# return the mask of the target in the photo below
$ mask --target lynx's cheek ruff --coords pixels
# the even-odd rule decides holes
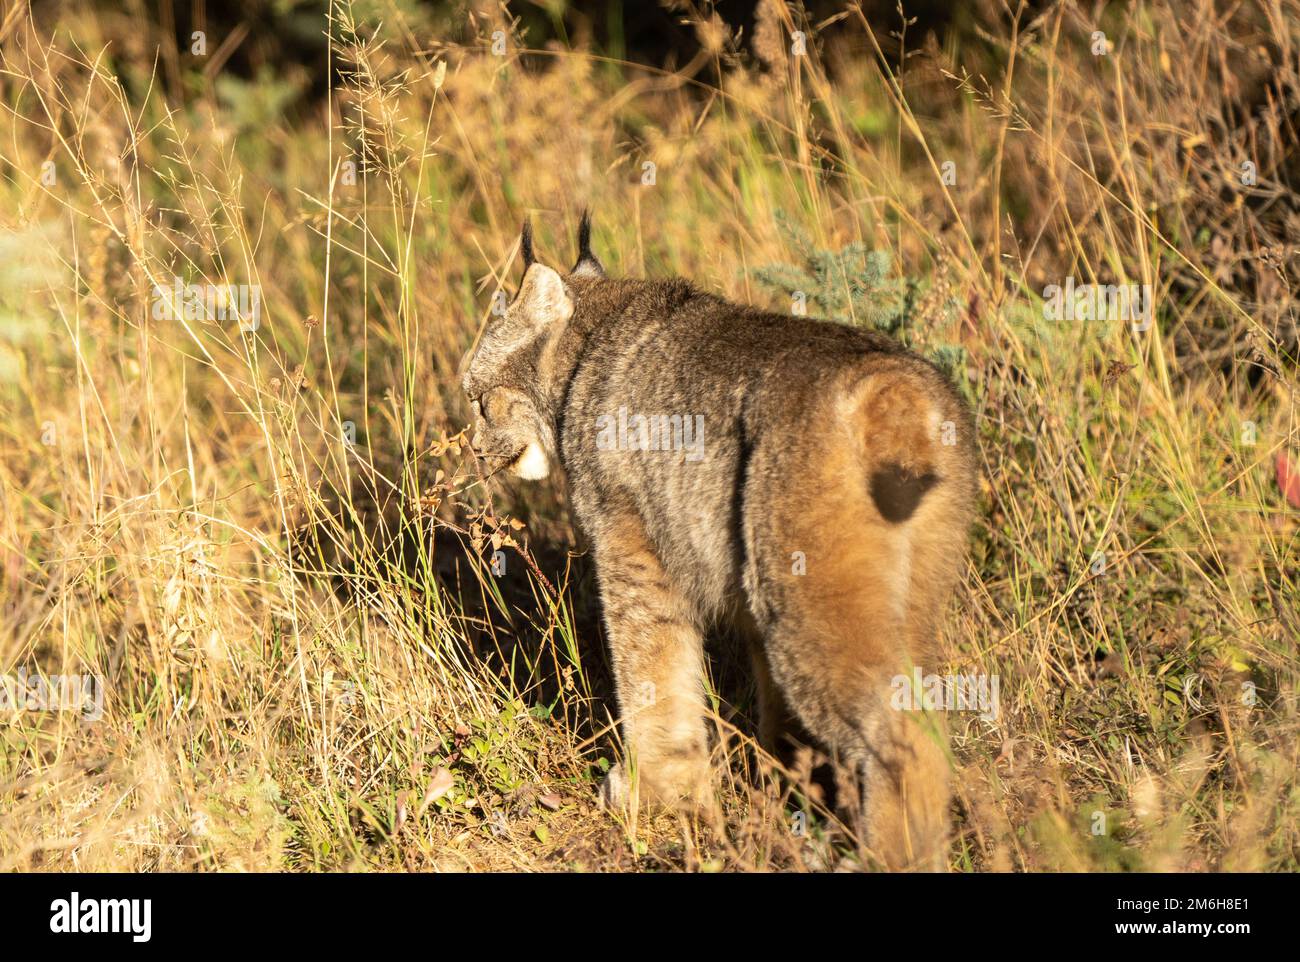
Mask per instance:
[[[511,470],[514,475],[524,480],[534,481],[546,478],[550,472],[550,460],[542,445],[535,441],[528,444],[512,466]]]

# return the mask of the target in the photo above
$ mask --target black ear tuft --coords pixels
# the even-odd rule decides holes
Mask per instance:
[[[520,245],[524,261],[525,271],[535,262],[533,249],[531,220],[527,217],[523,224],[521,234]]]
[[[587,258],[591,256],[590,245],[590,232],[591,228],[590,213],[588,209],[584,209],[581,215],[579,229],[579,260]]]
[[[570,273],[581,276],[594,276],[603,277],[605,273],[603,266],[590,250],[590,212],[584,208],[580,221],[578,239],[579,255]]]

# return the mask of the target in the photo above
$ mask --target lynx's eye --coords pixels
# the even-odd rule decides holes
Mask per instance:
[[[487,390],[478,400],[478,408],[479,414],[488,424],[505,424],[515,416],[516,409],[521,403],[522,395],[512,389],[498,387]]]

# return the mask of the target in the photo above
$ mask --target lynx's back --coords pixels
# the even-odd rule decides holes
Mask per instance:
[[[576,368],[564,404],[560,453],[583,525],[599,524],[599,506],[612,498],[631,502],[648,523],[671,571],[692,586],[705,613],[719,612],[741,586],[747,553],[743,535],[747,491],[757,486],[772,489],[752,492],[765,513],[787,503],[808,511],[825,511],[850,524],[841,511],[865,492],[876,492],[864,514],[902,521],[915,510],[924,481],[913,485],[892,467],[911,464],[907,451],[897,451],[864,475],[861,470],[822,479],[818,462],[838,456],[837,445],[900,444],[891,431],[934,432],[935,443],[945,422],[958,439],[971,436],[966,408],[941,374],[885,336],[810,318],[780,315],[731,304],[680,281],[595,280],[579,285],[574,323],[584,334],[586,349]],[[874,378],[920,389],[928,407],[909,418],[906,411],[884,411],[885,399],[874,400],[874,413],[896,413],[865,426],[862,438],[842,430],[854,416],[845,401]],[[675,419],[703,429],[659,440],[658,450],[634,450],[631,430],[601,445],[601,425],[621,426],[638,417]],[[944,462],[969,452],[969,445],[953,444]],[[792,545],[784,552],[808,551],[816,545]],[[970,471],[954,467],[968,489]]]

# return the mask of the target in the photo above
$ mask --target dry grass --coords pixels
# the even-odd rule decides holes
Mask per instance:
[[[889,253],[919,294],[905,335],[920,348],[964,347],[960,376],[977,412],[987,479],[973,559],[945,639],[953,668],[997,673],[1003,702],[997,721],[952,717],[960,799],[954,869],[1296,870],[1300,846],[1297,741],[1297,519],[1273,481],[1274,455],[1296,447],[1296,136],[1300,10],[1294,2],[1140,3],[1097,24],[1071,4],[1015,14],[990,4],[962,42],[893,37],[911,56],[896,79],[896,52],[848,56],[833,45],[794,58],[767,32],[767,69],[734,67],[720,89],[570,49],[534,51],[492,10],[473,22],[480,43],[430,46],[436,27],[404,3],[341,4],[328,26],[344,81],[302,124],[282,123],[275,106],[293,77],[241,81],[188,54],[154,59],[155,36],[126,14],[32,22],[20,3],[3,18],[0,132],[0,672],[91,673],[105,680],[104,717],[13,709],[0,719],[0,867],[8,869],[792,869],[830,866],[846,837],[816,811],[807,837],[792,833],[806,772],[782,779],[749,741],[749,695],[724,656],[717,664],[718,765],[727,823],[713,828],[662,818],[616,822],[594,808],[594,783],[616,752],[596,599],[559,488],[484,485],[465,447],[456,367],[509,275],[519,221],[532,211],[544,259],[567,265],[579,207],[595,209],[597,250],[613,274],[682,274],[733,299],[788,308],[753,278],[758,267],[795,258],[777,224],[784,213],[828,250],[856,241]],[[1121,323],[1043,320],[1042,289],[1071,275],[1081,282],[1151,284],[1157,320],[1145,333]],[[260,284],[261,326],[155,317],[155,284]],[[702,27],[719,62],[731,57],[722,33]],[[866,23],[852,13],[839,28],[866,42]],[[511,34],[504,57],[490,51],[493,29]],[[1094,56],[1092,30],[1104,29],[1113,49]],[[507,559],[503,578],[488,569],[495,548]],[[1257,185],[1241,185],[1243,162],[1257,165]]]

